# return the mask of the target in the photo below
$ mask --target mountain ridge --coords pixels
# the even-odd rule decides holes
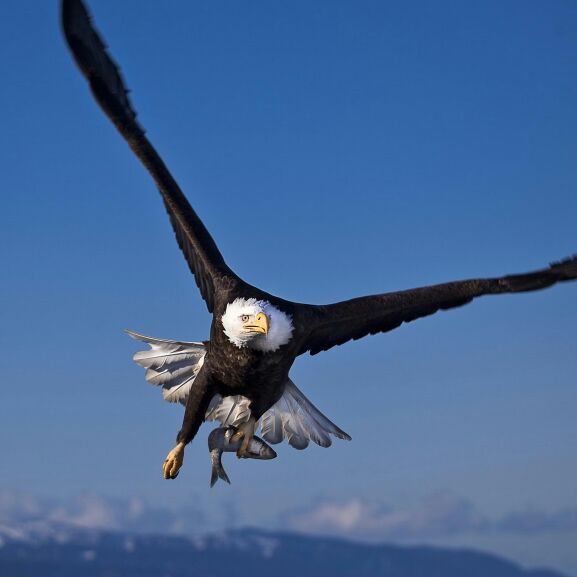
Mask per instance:
[[[198,575],[209,577],[228,577],[236,572],[271,571],[278,577],[346,576],[365,577],[570,577],[565,574],[550,569],[526,569],[499,556],[470,549],[451,549],[422,545],[366,544],[335,537],[308,536],[298,533],[251,528],[235,529],[193,537],[152,534],[147,535],[72,527],[66,524],[36,523],[17,526],[0,525],[0,574],[12,577],[76,577],[80,574],[84,577],[187,577]]]

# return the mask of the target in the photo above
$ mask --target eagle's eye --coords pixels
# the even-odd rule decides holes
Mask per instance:
[[[247,322],[249,319],[250,318],[249,315],[242,315],[241,317],[241,321],[243,322]]]

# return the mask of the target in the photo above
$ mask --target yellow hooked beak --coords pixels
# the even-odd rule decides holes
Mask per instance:
[[[262,313],[257,314],[253,323],[243,325],[244,329],[251,332],[255,332],[267,335],[269,330],[269,323],[268,318],[266,314]]]

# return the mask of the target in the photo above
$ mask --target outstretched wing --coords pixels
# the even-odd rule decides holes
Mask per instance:
[[[210,312],[214,309],[215,291],[231,287],[240,280],[226,264],[213,239],[189,203],[164,163],[145,135],[144,131],[138,122],[118,67],[110,56],[102,39],[92,25],[89,13],[81,0],[62,0],[62,25],[67,42],[81,71],[88,81],[95,99],[125,139],[130,147],[154,179],[158,187],[175,233],[176,238]]]
[[[359,339],[370,334],[390,331],[405,323],[433,314],[438,311],[463,306],[481,295],[512,293],[540,290],[560,282],[577,279],[577,255],[570,258],[553,264],[548,268],[529,273],[505,276],[500,278],[466,280],[402,291],[358,298],[324,306],[301,305],[302,322],[308,330],[302,340],[298,354],[308,352],[313,355],[353,339]]]

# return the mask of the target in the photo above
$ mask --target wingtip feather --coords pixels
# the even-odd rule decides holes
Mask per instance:
[[[563,280],[572,280],[577,279],[577,253],[559,261],[553,262],[550,265],[550,269],[554,271],[559,272],[563,275]]]

